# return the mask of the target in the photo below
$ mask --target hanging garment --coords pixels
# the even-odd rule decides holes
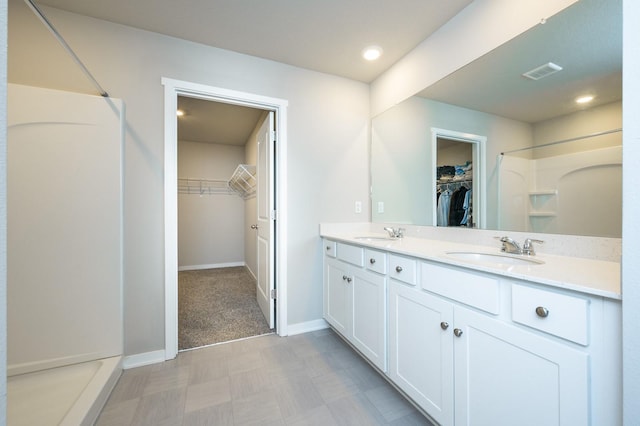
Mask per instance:
[[[464,207],[464,203],[467,187],[462,186],[454,191],[451,197],[450,203],[449,222],[449,226],[460,226],[465,213]]]
[[[469,222],[469,218],[471,213],[472,192],[472,189],[469,189],[466,193],[464,199],[463,210],[464,208],[464,215],[462,220],[460,224],[463,226],[472,226],[472,223]]]
[[[449,211],[450,207],[450,202],[451,192],[450,190],[446,190],[442,192],[438,199],[437,210],[437,226],[448,226]]]

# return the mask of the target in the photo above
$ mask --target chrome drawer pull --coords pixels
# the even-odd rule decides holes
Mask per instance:
[[[443,322],[440,323],[440,327],[444,330],[448,329],[449,325],[448,323],[443,321]]]
[[[398,273],[402,272],[403,268],[401,266],[397,266],[395,269],[397,273],[398,271]]]
[[[370,264],[372,264],[372,265],[376,263],[376,260],[373,258],[370,259]]]
[[[457,328],[455,330],[454,328],[454,333],[456,337],[460,337],[463,333],[463,331],[461,329]]]
[[[539,317],[544,318],[548,317],[549,313],[549,311],[547,308],[540,306],[535,309],[536,313]]]

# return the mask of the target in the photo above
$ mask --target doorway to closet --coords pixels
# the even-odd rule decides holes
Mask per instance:
[[[281,190],[281,175],[287,167],[275,167],[285,156],[276,147],[276,135],[280,146],[286,148],[286,101],[163,78],[165,89],[165,250],[166,338],[165,359],[171,359],[181,350],[275,331],[281,335],[286,332],[286,277],[279,273],[283,266],[282,245],[276,246],[276,239],[285,235],[286,224],[279,208],[285,205],[286,192]],[[202,113],[203,134],[189,133],[189,120],[195,122]],[[195,327],[184,336],[181,330],[189,326]],[[278,299],[274,296],[278,276]],[[184,115],[175,118],[179,109]],[[220,287],[211,292],[209,287]]]
[[[274,126],[274,113],[260,109],[179,95],[177,112],[178,174],[178,350],[185,350],[270,333],[273,327],[273,309],[265,280],[267,262],[259,260],[268,252],[268,232],[259,232],[270,223],[261,220],[260,211],[268,210],[270,189],[270,162],[265,154]]]

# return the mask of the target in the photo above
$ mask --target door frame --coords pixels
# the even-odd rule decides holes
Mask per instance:
[[[287,190],[286,186],[287,168],[287,114],[288,100],[263,96],[255,94],[162,77],[161,82],[164,88],[164,204],[165,300],[165,360],[174,359],[178,352],[178,302],[177,279],[178,274],[177,207],[177,123],[176,115],[178,95],[225,103],[252,107],[276,112],[277,147],[275,161],[277,165],[274,174],[275,182],[271,183],[275,191],[274,208],[276,212],[277,224],[271,243],[275,258],[275,274],[277,280],[276,316],[275,320],[277,335],[287,336],[287,255],[287,215]]]
[[[479,229],[486,229],[486,188],[485,184],[486,176],[486,149],[487,137],[463,132],[432,127],[431,129],[432,159],[432,174],[433,184],[432,188],[433,192],[432,201],[432,225],[437,227],[437,197],[436,193],[437,171],[437,142],[438,138],[449,139],[472,144],[473,160],[472,158],[473,176],[473,209],[479,217],[477,224]]]

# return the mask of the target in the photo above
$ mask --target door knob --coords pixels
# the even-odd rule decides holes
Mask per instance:
[[[250,228],[255,230],[258,229],[258,225],[256,224],[254,224],[250,226]]]

